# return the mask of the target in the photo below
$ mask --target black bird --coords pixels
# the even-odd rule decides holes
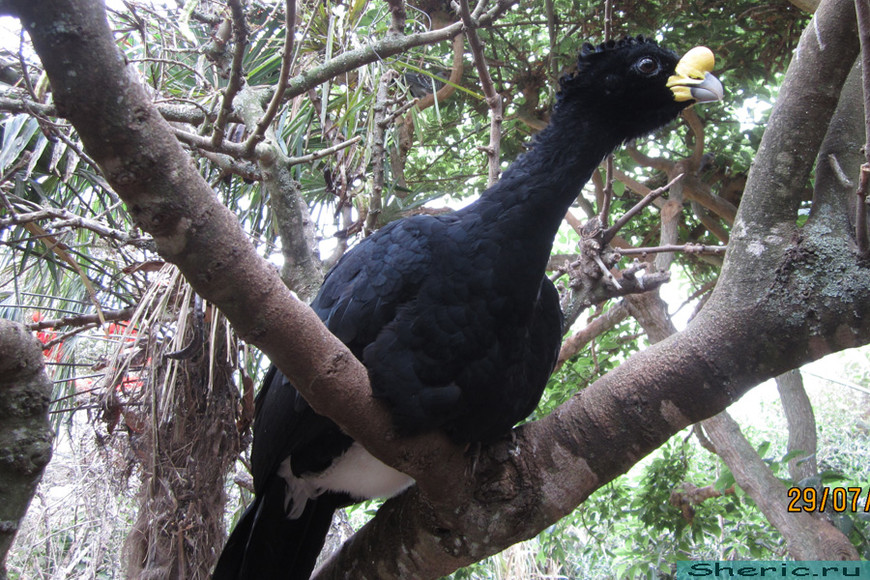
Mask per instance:
[[[407,217],[385,226],[347,253],[329,273],[311,306],[326,325],[367,367],[374,396],[388,405],[398,432],[410,434],[439,428],[460,444],[488,442],[504,435],[535,408],[554,365],[561,341],[562,321],[557,291],[544,274],[553,240],[567,209],[603,158],[623,142],[649,133],[674,119],[682,109],[696,102],[721,99],[723,86],[710,74],[714,55],[706,48],[695,48],[682,59],[650,40],[638,37],[581,49],[576,73],[563,77],[550,125],[539,134],[531,150],[506,169],[501,179],[465,208],[448,215]],[[257,398],[252,457],[255,497],[228,540],[213,576],[217,579],[309,578],[336,508],[364,498],[393,496],[411,485],[414,480],[378,461],[330,420],[316,414],[273,365]]]

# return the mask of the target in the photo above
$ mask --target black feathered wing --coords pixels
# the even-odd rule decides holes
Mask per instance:
[[[318,295],[311,305],[330,331],[347,345],[358,358],[362,358],[362,350],[375,339],[385,326],[395,318],[397,310],[404,304],[413,299],[430,271],[432,259],[431,250],[434,232],[443,228],[441,221],[431,216],[416,216],[388,224],[342,257],[326,277]]]

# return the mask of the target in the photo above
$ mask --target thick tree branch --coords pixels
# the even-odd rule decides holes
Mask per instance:
[[[785,252],[796,233],[796,226],[801,192],[805,187],[846,77],[858,53],[857,29],[853,3],[845,0],[829,0],[822,3],[802,35],[794,59],[789,67],[755,160],[755,166],[771,169],[750,172],[729,243],[729,255],[723,267],[719,285],[711,299],[732,300],[740,287],[766,287],[769,280],[771,253]]]
[[[838,229],[843,227],[855,230],[860,252],[862,230],[866,240],[867,228],[859,225],[858,221],[866,216],[867,209],[856,194],[861,166],[865,159],[861,149],[866,144],[863,95],[861,84],[861,68],[856,64],[847,78],[839,97],[839,101],[827,131],[816,161],[816,174],[810,220],[822,222]]]
[[[865,137],[863,149],[865,154],[866,162],[862,164],[859,176],[857,189],[858,201],[856,208],[856,237],[859,253],[863,256],[867,256],[870,251],[870,233],[867,228],[867,213],[868,189],[870,189],[870,69],[870,26],[870,3],[866,0],[855,0],[855,6],[859,27],[859,32],[861,48],[861,63],[864,107]]]
[[[774,172],[753,172],[739,209],[734,229],[739,239],[745,231],[752,237],[760,238],[759,232],[782,234],[784,229],[794,225],[801,200],[800,193],[806,186],[830,118],[837,104],[841,88],[858,52],[859,45],[853,2],[843,3],[838,0],[823,2],[804,31],[780,91],[786,98],[776,100],[754,163],[779,168]]]

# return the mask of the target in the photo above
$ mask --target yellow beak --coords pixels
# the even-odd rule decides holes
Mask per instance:
[[[709,102],[721,100],[724,95],[723,85],[712,73],[716,58],[708,47],[699,46],[692,49],[683,56],[676,66],[676,73],[669,78],[667,84],[674,95],[674,99],[679,102],[689,101],[702,102]]]

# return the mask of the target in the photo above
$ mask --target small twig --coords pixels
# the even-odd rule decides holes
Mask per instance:
[[[683,178],[684,174],[680,174],[664,186],[652,191],[639,202],[631,208],[611,226],[603,231],[603,240],[605,244],[609,243],[617,233],[629,220],[659,197],[673,185]]]
[[[644,256],[648,254],[671,252],[682,252],[690,254],[722,254],[727,250],[727,246],[712,245],[694,244],[691,243],[683,245],[667,245],[651,247],[631,248],[621,248],[618,250],[621,255],[639,255]]]
[[[257,122],[255,131],[250,135],[245,144],[245,149],[248,157],[252,154],[257,143],[263,140],[266,130],[277,114],[287,87],[293,60],[296,14],[295,0],[286,0],[285,15],[285,38],[282,56],[282,62],[278,82],[269,104],[262,118]]]
[[[610,209],[613,195],[614,169],[614,159],[612,153],[607,156],[605,163],[606,167],[604,186],[602,192],[602,201],[599,214],[599,220],[603,228],[607,228]]]
[[[459,0],[460,12],[474,63],[481,83],[481,87],[490,109],[491,119],[489,145],[484,149],[489,159],[489,185],[495,184],[500,174],[500,153],[501,127],[503,120],[503,105],[501,97],[496,91],[484,55],[483,45],[477,33],[479,23],[473,20],[467,0]],[[474,12],[480,10],[480,3]]]
[[[63,334],[43,344],[43,352],[48,351],[57,345],[62,343],[73,336],[80,334],[88,330],[101,327],[101,323],[99,321],[87,324]],[[98,317],[98,313],[93,316]]]
[[[68,227],[76,227],[90,230],[105,238],[113,239],[122,243],[140,246],[150,243],[151,239],[131,235],[124,231],[112,228],[98,221],[83,217],[61,208],[49,208],[27,213],[16,213],[8,217],[0,218],[0,230],[11,225],[19,225],[49,219],[60,220],[51,224],[51,229],[58,229]]]
[[[554,0],[545,0],[545,8],[547,19],[547,24],[549,47],[548,58],[549,72],[553,80],[559,77],[556,59],[556,45],[557,39],[556,20],[556,16],[554,4]]]
[[[602,272],[605,279],[611,282],[617,290],[623,289],[619,283],[613,275],[608,267],[606,266],[598,253],[593,253],[591,256]]]
[[[210,84],[208,80],[195,68],[183,62],[176,60],[153,57],[144,57],[142,58],[134,58],[128,59],[128,63],[152,63],[163,64],[169,66],[176,66],[182,68],[196,77],[202,82],[204,86],[209,86]]]
[[[613,9],[611,0],[605,0],[604,13],[604,38],[605,42],[611,40],[612,36]]]
[[[99,175],[101,175],[102,171],[97,163],[78,145],[74,142],[62,131],[54,131],[53,134],[67,145],[71,149],[83,160]]]
[[[410,109],[417,105],[419,99],[414,99],[404,103],[390,114],[378,122],[385,128],[390,125],[400,116],[401,116]]]
[[[0,175],[0,186],[14,177],[16,173],[29,163],[30,159],[30,152],[25,151],[6,172]],[[0,192],[0,195],[4,206],[12,213],[14,213],[14,209],[6,196]],[[0,230],[3,230],[3,221],[0,219]]]
[[[224,139],[219,145],[215,145],[213,138],[199,135],[182,130],[176,127],[172,127],[174,135],[180,142],[204,151],[208,151],[225,154],[235,158],[242,158],[245,153],[245,143],[235,143]]]
[[[233,58],[228,83],[225,89],[218,117],[215,123],[211,141],[215,148],[220,147],[223,142],[228,119],[233,110],[233,101],[235,97],[242,88],[243,78],[242,62],[247,42],[247,24],[241,0],[228,0],[228,4],[231,10],[233,27],[234,47]]]
[[[286,164],[288,166],[310,162],[335,153],[352,145],[362,140],[362,135],[357,135],[352,138],[327,148],[322,149],[306,155],[297,157],[292,157],[287,159]]]
[[[97,313],[92,314],[83,314],[70,316],[54,319],[46,319],[27,325],[28,330],[42,330],[47,328],[72,327],[83,326],[93,324],[99,324],[101,321]],[[109,309],[102,311],[104,321],[120,321],[129,320],[135,311],[135,307],[129,307],[115,310]]]
[[[20,43],[19,44],[19,49],[17,54],[20,65],[22,69],[22,78],[27,91],[31,98],[35,101],[39,101],[39,99],[35,92],[32,82],[30,78],[26,61],[23,54],[23,49],[25,45],[25,33],[23,25],[19,34]]]

